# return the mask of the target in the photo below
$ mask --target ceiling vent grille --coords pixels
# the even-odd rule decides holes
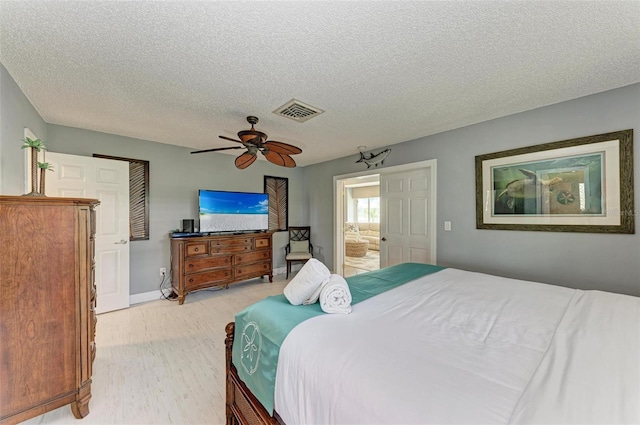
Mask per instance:
[[[272,112],[274,113],[294,120],[301,123],[306,121],[324,112],[323,110],[309,105],[294,99],[291,100]]]

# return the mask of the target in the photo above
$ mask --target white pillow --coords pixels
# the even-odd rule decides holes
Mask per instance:
[[[304,252],[308,253],[309,251],[309,243],[308,239],[303,241],[290,241],[290,252]]]
[[[320,285],[331,276],[331,273],[325,265],[315,258],[310,258],[303,266],[292,280],[287,285],[284,289],[284,294],[288,301],[293,305],[299,305],[311,297]]]

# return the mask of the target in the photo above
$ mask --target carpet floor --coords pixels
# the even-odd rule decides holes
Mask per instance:
[[[353,257],[345,256],[345,266],[351,267],[357,269],[367,271],[371,271],[379,269],[380,267],[379,251],[372,250],[368,250],[367,254],[362,257]]]

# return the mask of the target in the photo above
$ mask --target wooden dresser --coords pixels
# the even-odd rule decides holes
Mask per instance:
[[[75,418],[85,417],[89,412],[88,404],[91,397],[92,362],[95,357],[95,311],[94,258],[95,208],[97,200],[68,198],[0,196],[0,424],[17,423],[70,403]]]
[[[227,234],[213,236],[171,237],[171,271],[172,287],[179,300],[179,304],[183,304],[186,296],[190,292],[215,286],[225,286],[252,278],[269,275],[269,281],[273,282],[272,253],[272,233],[250,233],[237,235]]]

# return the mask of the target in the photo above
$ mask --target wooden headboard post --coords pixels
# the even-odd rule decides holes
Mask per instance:
[[[233,385],[231,376],[232,356],[232,350],[234,339],[235,322],[229,322],[225,328],[226,334],[225,343],[226,365],[226,425],[233,425],[234,421],[234,417],[232,409],[233,401]]]

